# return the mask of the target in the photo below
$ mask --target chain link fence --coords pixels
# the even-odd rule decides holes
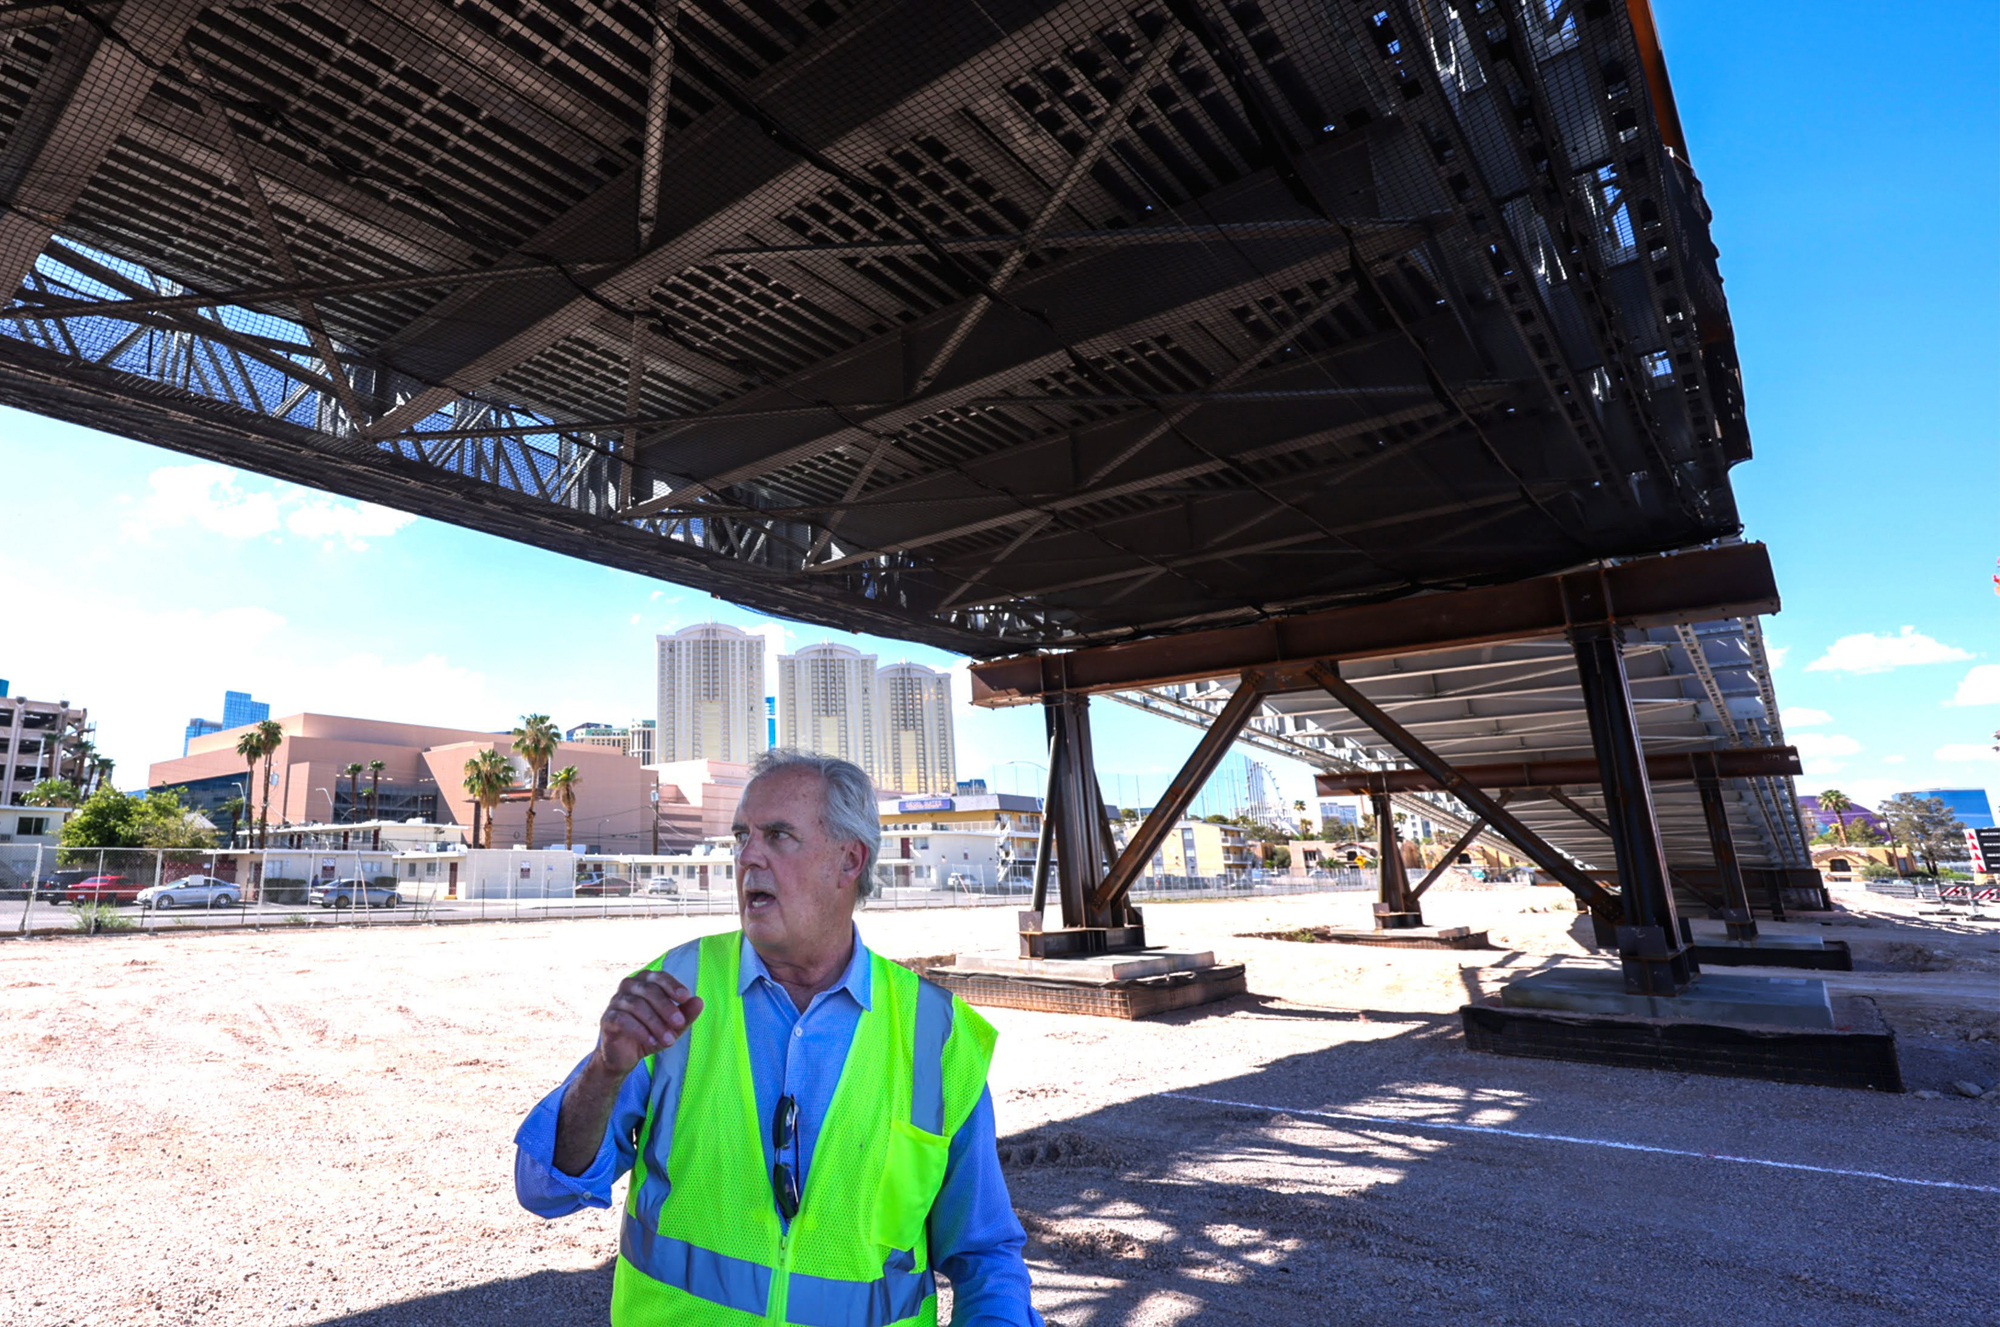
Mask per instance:
[[[0,934],[121,931],[149,932],[220,928],[265,929],[732,914],[736,909],[733,862],[719,857],[702,871],[669,872],[670,863],[642,858],[580,856],[558,850],[425,853],[310,848],[247,850],[68,849],[50,845],[0,845]],[[1344,870],[1331,872],[1147,877],[1135,884],[1132,898],[1139,903],[1373,890],[1372,873]],[[867,910],[1026,906],[1033,893],[1027,880],[968,882],[939,887],[881,886],[866,901]]]

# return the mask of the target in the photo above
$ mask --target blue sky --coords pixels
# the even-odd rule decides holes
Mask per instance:
[[[1733,473],[1747,534],[1772,546],[1785,608],[1768,623],[1789,735],[1807,757],[1806,792],[1839,785],[1868,803],[1907,787],[2000,785],[2000,638],[1995,631],[2000,482],[2000,253],[1993,125],[2000,122],[2000,5],[1947,4],[1889,22],[1877,6],[1667,0],[1655,6],[1693,162],[1706,188],[1745,373],[1755,457]],[[309,709],[492,729],[539,708],[565,725],[651,714],[653,634],[710,618],[766,630],[775,650],[830,638],[944,668],[955,661],[936,651],[775,621],[688,590],[213,466],[34,416],[0,411],[8,538],[0,546],[0,583],[11,588],[0,666],[16,693],[88,704],[128,787],[149,762],[178,754],[187,717],[218,714],[224,688],[248,689],[281,712]],[[1191,747],[1194,731],[1100,702],[1097,745],[1109,795],[1150,801]],[[1043,739],[1035,712],[959,710],[962,773],[1028,787]],[[1287,796],[1311,796],[1304,767],[1276,762]]]

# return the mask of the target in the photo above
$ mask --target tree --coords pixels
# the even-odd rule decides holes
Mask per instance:
[[[213,846],[214,834],[193,817],[176,792],[165,791],[134,798],[109,787],[100,789],[84,802],[62,828],[60,841],[64,848],[116,848],[147,847],[177,849],[195,849]]]
[[[136,800],[114,789],[101,789],[79,805],[76,812],[61,828],[60,841],[64,848],[138,847]]]
[[[91,790],[107,785],[115,766],[115,761],[107,757],[97,757],[92,761],[91,772]]]
[[[238,756],[246,761],[247,768],[245,788],[246,814],[255,811],[254,787],[256,782],[257,764],[265,756],[264,737],[258,727],[251,727],[241,734],[235,748]],[[250,827],[251,833],[246,839],[246,847],[258,846],[253,842],[256,828],[254,820]]]
[[[76,807],[84,798],[76,785],[68,780],[51,778],[39,781],[29,790],[24,799],[25,805],[37,807]]]
[[[1854,809],[1854,803],[1843,793],[1836,789],[1830,789],[1819,794],[1818,803],[1823,811],[1833,814],[1836,819],[1835,833],[1838,840],[1844,847],[1848,842],[1847,832],[1844,815]]]
[[[202,819],[183,804],[177,792],[161,791],[142,798],[129,799],[136,807],[135,828],[139,846],[170,849],[206,849],[214,846],[215,838],[213,830],[202,823]]]
[[[259,848],[268,846],[268,815],[273,761],[285,738],[283,726],[277,721],[267,719],[257,723],[238,745],[238,755],[245,753],[245,741],[254,736],[254,747],[262,761],[264,773],[258,829]],[[253,777],[255,760],[251,761]]]
[[[481,751],[465,763],[463,784],[464,789],[484,811],[486,821],[484,829],[485,847],[492,847],[494,816],[501,799],[513,784],[513,768],[511,762],[498,751],[489,748]]]
[[[379,820],[379,783],[386,766],[385,760],[375,759],[367,763],[371,778],[370,820]]]
[[[542,783],[543,776],[560,744],[560,732],[546,714],[523,715],[521,726],[512,730],[512,749],[521,756],[528,769],[528,800],[525,831],[525,846],[531,851],[534,847],[536,804],[543,792]]]
[[[1880,813],[1888,823],[1893,839],[1924,860],[1928,873],[1934,876],[1938,874],[1937,860],[1940,856],[1955,851],[1962,841],[1965,827],[1949,811],[1942,799],[1918,797],[1910,793],[1902,793],[1882,803]]]
[[[233,846],[238,831],[249,810],[245,797],[238,796],[227,799],[216,809],[220,812],[228,815],[230,823],[229,844]]]
[[[575,766],[571,765],[552,772],[549,781],[551,799],[562,809],[565,819],[565,847],[569,850],[574,850],[573,825],[573,815],[575,810],[579,772]]]
[[[348,820],[352,823],[359,821],[360,802],[358,791],[359,778],[364,769],[360,762],[351,762],[342,769],[341,774],[349,780],[350,807]]]

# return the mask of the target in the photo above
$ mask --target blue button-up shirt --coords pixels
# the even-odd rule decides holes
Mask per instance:
[[[1042,1327],[1030,1301],[1030,1283],[1022,1257],[1025,1234],[1011,1206],[997,1154],[991,1094],[983,1090],[975,1110],[952,1138],[944,1181],[927,1223],[931,1264],[953,1285],[953,1327]],[[814,996],[802,1014],[746,938],[743,942],[739,984],[759,1119],[771,1119],[780,1098],[789,1094],[798,1104],[796,1156],[788,1156],[804,1180],[859,1019],[871,1002],[871,962],[857,932],[850,962],[836,985]],[[517,1133],[516,1191],[524,1209],[551,1219],[586,1207],[608,1208],[613,1183],[634,1165],[634,1140],[648,1105],[652,1075],[643,1060],[623,1082],[597,1156],[583,1174],[571,1177],[553,1166],[558,1116],[564,1095],[589,1058],[530,1112]],[[770,1130],[762,1130],[767,1173],[774,1160]],[[776,1203],[767,1187],[750,1200]]]

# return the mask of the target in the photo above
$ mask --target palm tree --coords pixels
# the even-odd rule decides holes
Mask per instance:
[[[234,847],[235,837],[248,809],[246,799],[240,796],[228,799],[217,808],[218,812],[226,813],[230,820],[230,830],[227,846]]]
[[[1820,808],[1835,815],[1836,819],[1836,836],[1843,847],[1849,842],[1844,818],[1844,813],[1854,810],[1854,803],[1843,793],[1838,790],[1827,790],[1819,794],[1818,801]]]
[[[525,831],[525,847],[531,851],[534,847],[534,834],[536,802],[542,794],[542,778],[560,743],[560,733],[548,716],[543,714],[524,715],[521,725],[512,731],[512,749],[522,757],[529,770],[529,792]]]
[[[379,785],[382,774],[386,767],[385,761],[376,758],[367,764],[371,777],[370,820],[379,820]]]
[[[251,791],[256,781],[256,766],[265,754],[263,735],[257,727],[250,727],[242,733],[236,746],[237,755],[246,760],[247,769],[245,790],[246,814],[254,812],[256,799]],[[246,847],[255,846],[246,840]],[[256,827],[254,823],[250,826],[253,832]]]
[[[89,784],[92,761],[96,751],[94,744],[78,736],[67,743],[69,749],[67,757],[60,754],[60,744],[53,772],[55,777],[62,777],[64,765],[74,762],[74,774],[73,781],[86,791],[90,791]]]
[[[272,766],[275,755],[284,741],[285,733],[280,722],[266,719],[256,724],[252,731],[257,736],[259,753],[263,761],[264,769],[263,786],[259,819],[259,848],[268,847],[268,806],[272,781]]]
[[[358,781],[364,767],[360,762],[352,762],[341,769],[341,774],[349,780],[350,806],[349,823],[359,822],[360,803],[358,795]]]
[[[571,764],[551,773],[549,784],[551,798],[563,811],[565,818],[565,846],[569,851],[574,849],[573,830],[573,815],[575,809],[579,771]]]
[[[510,761],[498,751],[488,747],[465,763],[463,785],[465,790],[485,813],[484,846],[491,848],[495,814],[502,798],[513,783],[513,767]]]
[[[115,761],[108,757],[96,757],[92,763],[92,792],[96,791],[107,785],[115,766]]]

